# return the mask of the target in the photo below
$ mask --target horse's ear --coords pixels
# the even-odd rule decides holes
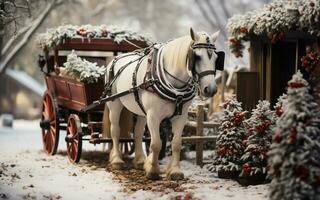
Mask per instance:
[[[214,43],[216,41],[220,33],[220,30],[212,34],[212,36],[211,36]]]
[[[192,28],[191,26],[190,29],[190,35],[192,40],[195,41],[199,38],[198,37],[197,32],[196,34]]]

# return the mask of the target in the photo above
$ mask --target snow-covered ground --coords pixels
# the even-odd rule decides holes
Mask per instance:
[[[101,146],[95,146],[85,143],[81,162],[75,165],[70,163],[65,154],[65,144],[62,137],[60,137],[59,150],[58,154],[54,156],[48,156],[41,151],[42,146],[41,141],[40,130],[38,127],[38,121],[14,121],[14,129],[0,128],[0,199],[81,199],[181,199],[240,200],[244,199],[249,200],[262,200],[267,199],[267,185],[242,187],[236,182],[228,180],[219,179],[213,174],[209,172],[204,168],[197,167],[192,160],[181,162],[182,168],[185,174],[185,180],[177,182],[165,180],[164,174],[161,181],[149,181],[145,179],[142,171],[132,169],[130,162],[130,158],[127,159],[128,167],[122,171],[112,171],[107,165],[107,154],[101,151]],[[166,160],[161,162],[165,164]],[[65,134],[63,131],[61,135]]]

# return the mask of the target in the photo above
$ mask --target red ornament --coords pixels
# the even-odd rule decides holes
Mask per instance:
[[[303,179],[307,178],[309,175],[309,170],[305,167],[301,165],[297,167],[296,167],[294,171],[295,176],[300,178]]]
[[[292,88],[300,88],[305,87],[305,84],[301,82],[298,82],[290,81],[288,84],[289,87]]]
[[[247,33],[247,29],[244,27],[240,27],[239,29],[240,33]]]
[[[235,38],[231,38],[230,40],[229,38],[229,42],[236,45],[240,43],[240,41]]]
[[[278,106],[275,107],[275,112],[278,117],[282,117],[281,116],[283,113],[284,112],[283,109],[282,105]]]
[[[273,137],[273,142],[276,143],[280,143],[282,139],[281,134],[280,136],[280,132],[278,129],[276,133]]]
[[[227,109],[227,108],[230,103],[229,99],[227,102],[226,100],[223,104],[223,108],[226,109]]]
[[[253,133],[255,129],[254,128],[250,128],[248,129],[250,134],[252,134]]]
[[[243,173],[247,175],[248,174],[251,172],[251,167],[248,163],[244,163],[246,164],[243,164],[242,169]]]
[[[217,151],[217,154],[220,156],[225,156],[226,155],[226,151],[225,146],[221,145],[221,147],[220,145]]]
[[[87,30],[83,29],[85,28],[80,28],[77,32],[77,34],[82,36],[85,37],[86,37],[88,33]]]
[[[297,136],[297,130],[294,128],[291,132],[288,139],[287,138],[287,143],[290,144],[294,144],[296,142]]]
[[[242,143],[245,147],[246,146],[248,145],[248,140],[243,140]]]

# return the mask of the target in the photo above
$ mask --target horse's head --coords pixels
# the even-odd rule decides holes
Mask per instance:
[[[224,52],[217,52],[214,44],[219,34],[219,31],[211,35],[211,36],[204,32],[195,33],[191,27],[190,34],[193,41],[190,47],[188,54],[188,72],[189,76],[196,80],[200,85],[200,91],[203,96],[208,97],[212,97],[217,91],[217,87],[215,79],[216,70],[220,70],[223,69],[224,56]]]

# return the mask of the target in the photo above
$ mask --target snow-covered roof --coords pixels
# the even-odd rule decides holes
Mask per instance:
[[[152,42],[149,36],[132,31],[117,27],[113,26],[102,25],[96,26],[91,25],[83,25],[79,26],[75,25],[65,25],[54,28],[47,29],[46,33],[42,33],[38,35],[37,39],[39,47],[43,49],[51,49],[60,44],[65,42],[66,39],[77,38],[98,38],[111,39],[118,43],[124,40],[134,40],[148,42],[146,43],[151,44]]]
[[[236,15],[229,19],[227,25],[227,29],[231,36],[229,40],[229,46],[232,52],[237,56],[241,56],[243,48],[242,41],[249,41],[253,35],[261,36],[265,36],[269,38],[272,43],[282,39],[287,31],[302,31],[318,37],[320,36],[320,0],[279,0],[265,5],[264,7],[247,13],[243,15]]]
[[[26,73],[22,71],[10,69],[6,69],[5,73],[10,77],[15,80],[22,85],[28,89],[32,91],[40,96],[42,96],[44,91],[45,91],[45,87],[41,84],[39,83],[33,78]]]

